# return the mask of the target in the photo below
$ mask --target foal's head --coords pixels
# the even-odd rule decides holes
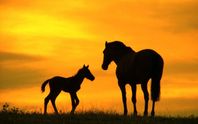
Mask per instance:
[[[80,70],[81,75],[82,75],[86,78],[92,81],[95,79],[95,78],[91,72],[90,71],[88,67],[89,67],[89,65],[85,66],[84,64],[83,66]]]

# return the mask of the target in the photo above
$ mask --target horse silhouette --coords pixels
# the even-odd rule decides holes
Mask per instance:
[[[58,76],[56,76],[52,78],[47,80],[42,84],[41,89],[43,93],[45,91],[45,87],[49,82],[50,92],[46,98],[45,97],[44,104],[44,114],[48,113],[47,112],[47,105],[50,99],[55,112],[56,113],[58,114],[58,111],[55,104],[55,101],[57,97],[61,91],[67,92],[69,93],[71,98],[72,106],[71,114],[73,114],[76,108],[79,103],[79,101],[78,97],[76,93],[80,88],[80,86],[85,78],[89,79],[89,80],[93,81],[95,78],[88,68],[89,66],[90,65],[86,66],[85,65],[80,69],[78,70],[77,74],[71,77],[66,78]]]
[[[145,105],[144,114],[146,117],[148,114],[148,106],[149,94],[147,88],[147,84],[150,78],[151,80],[151,98],[153,102],[152,106],[151,115],[154,116],[155,114],[154,110],[155,106],[155,102],[159,100],[160,94],[160,81],[162,76],[164,63],[162,58],[158,53],[153,50],[149,49],[145,49],[138,52],[136,52],[122,43],[123,42],[117,41],[112,42],[108,43],[106,40],[105,47],[105,48],[103,52],[104,56],[103,60],[102,69],[107,70],[109,65],[113,60],[117,66],[116,71],[116,75],[118,80],[118,84],[122,94],[122,99],[124,110],[124,115],[127,115],[126,93],[125,85],[128,84],[131,86],[132,92],[132,99],[134,111],[134,115],[137,115],[136,102],[136,86],[137,84],[141,84],[141,88],[144,94]]]

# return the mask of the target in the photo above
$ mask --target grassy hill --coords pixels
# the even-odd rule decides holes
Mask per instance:
[[[32,112],[32,113],[22,111],[17,108],[13,107],[14,108],[8,108],[10,107],[4,105],[3,109],[0,112],[0,123],[3,124],[198,124],[198,117],[191,116],[189,117],[163,117],[159,116],[152,118],[154,117],[145,117],[137,116],[139,117],[127,116],[123,116],[119,114],[115,113],[105,112],[98,112],[93,111],[76,113],[75,115],[70,115],[69,113],[57,115],[53,114],[44,115],[40,113],[36,113]]]

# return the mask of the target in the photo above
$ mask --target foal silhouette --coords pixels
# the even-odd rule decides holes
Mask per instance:
[[[132,92],[132,99],[134,110],[134,115],[137,115],[136,102],[136,84],[140,84],[144,94],[145,104],[144,115],[146,116],[148,113],[148,106],[149,94],[147,88],[147,84],[150,78],[151,80],[151,98],[153,102],[152,108],[151,115],[154,116],[155,112],[154,113],[155,102],[159,100],[160,94],[160,81],[162,76],[164,63],[162,57],[157,53],[153,50],[147,49],[136,52],[129,47],[125,46],[122,42],[118,41],[108,43],[108,42],[105,43],[104,56],[102,67],[105,70],[107,70],[110,63],[113,61],[115,62],[117,66],[116,71],[116,75],[118,80],[118,84],[120,88],[122,94],[122,98],[124,110],[124,115],[127,115],[126,94],[125,84],[129,84],[131,86]]]
[[[50,92],[46,98],[45,97],[44,104],[44,114],[48,113],[47,112],[47,105],[50,99],[51,101],[51,102],[55,112],[56,113],[58,114],[58,111],[55,104],[55,101],[60,92],[62,91],[70,93],[72,104],[72,108],[71,113],[75,113],[74,112],[76,108],[79,103],[79,100],[76,93],[80,88],[80,86],[85,78],[89,79],[89,80],[93,81],[95,78],[88,68],[89,66],[90,65],[86,66],[84,65],[77,73],[77,74],[73,76],[68,78],[60,77],[61,76],[56,76],[52,78],[47,80],[42,84],[41,89],[43,93],[45,91],[45,87],[49,82]]]

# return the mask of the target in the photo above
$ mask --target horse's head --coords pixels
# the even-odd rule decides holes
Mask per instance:
[[[119,62],[123,55],[125,55],[130,52],[134,52],[131,48],[126,46],[126,45],[119,41],[117,41],[109,42],[109,44],[106,40],[105,47],[105,48],[103,52],[104,56],[103,60],[102,69],[107,70],[110,63],[113,61],[117,64]]]
[[[92,81],[95,79],[95,78],[91,72],[90,71],[88,67],[89,67],[89,65],[85,66],[84,64],[82,70],[81,68],[82,73],[84,76],[86,78]]]
[[[105,48],[103,52],[104,58],[103,59],[102,68],[103,70],[107,70],[109,65],[113,59],[112,52],[113,54],[112,50],[107,41],[106,40],[105,47]]]

